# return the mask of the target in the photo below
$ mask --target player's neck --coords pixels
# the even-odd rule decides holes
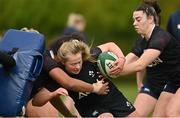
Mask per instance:
[[[156,24],[151,24],[153,25],[150,25],[148,29],[147,30],[147,31],[144,36],[146,40],[149,40],[154,29],[155,25]]]

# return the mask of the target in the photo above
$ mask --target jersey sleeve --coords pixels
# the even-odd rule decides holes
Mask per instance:
[[[91,51],[92,56],[96,59],[98,58],[98,57],[102,52],[100,48],[98,47],[94,47],[96,48],[92,48]]]
[[[143,39],[141,39],[139,38],[135,43],[133,48],[131,49],[131,53],[133,53],[137,56],[140,57],[142,55],[143,51],[142,45]]]
[[[169,36],[164,32],[160,31],[155,35],[153,35],[153,36],[150,40],[149,44],[147,48],[150,49],[155,49],[161,51],[163,51],[167,45],[170,39]]]
[[[54,68],[59,67],[57,62],[53,59],[49,53],[49,51],[46,51],[44,55],[44,63],[43,67],[44,71],[48,73],[48,72]]]

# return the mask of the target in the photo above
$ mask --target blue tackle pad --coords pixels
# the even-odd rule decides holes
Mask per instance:
[[[14,52],[12,55],[16,62],[16,65],[10,69],[6,71],[0,63],[0,116],[17,116],[21,113],[23,106],[25,106],[28,101],[33,86],[33,82],[41,72],[43,64],[43,55],[45,48],[45,44],[44,37],[42,34],[34,32],[28,32],[19,30],[11,29],[6,32],[4,36],[0,42],[0,51],[9,52]]]

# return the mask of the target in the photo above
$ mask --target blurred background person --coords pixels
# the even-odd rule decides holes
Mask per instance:
[[[180,41],[180,10],[178,10],[176,11],[170,15],[167,26],[167,31],[171,33],[178,41],[179,43]]]
[[[70,13],[67,20],[67,25],[63,32],[64,35],[70,35],[75,32],[77,32],[81,34],[83,38],[85,43],[88,43],[88,40],[84,32],[86,27],[86,21],[83,15],[82,15],[78,13]]]

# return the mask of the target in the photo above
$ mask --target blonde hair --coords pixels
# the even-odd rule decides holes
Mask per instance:
[[[66,60],[67,62],[67,55],[70,54],[76,54],[80,52],[82,55],[82,60],[85,61],[87,60],[92,61],[94,60],[90,53],[90,47],[88,45],[81,41],[79,41],[75,39],[73,40],[71,40],[63,43],[59,49],[58,48],[57,56],[60,60],[65,62]]]
[[[75,13],[71,13],[68,18],[67,25],[68,26],[72,27],[75,26],[76,26],[77,22],[81,22],[85,23],[85,19],[84,18],[81,14]]]

